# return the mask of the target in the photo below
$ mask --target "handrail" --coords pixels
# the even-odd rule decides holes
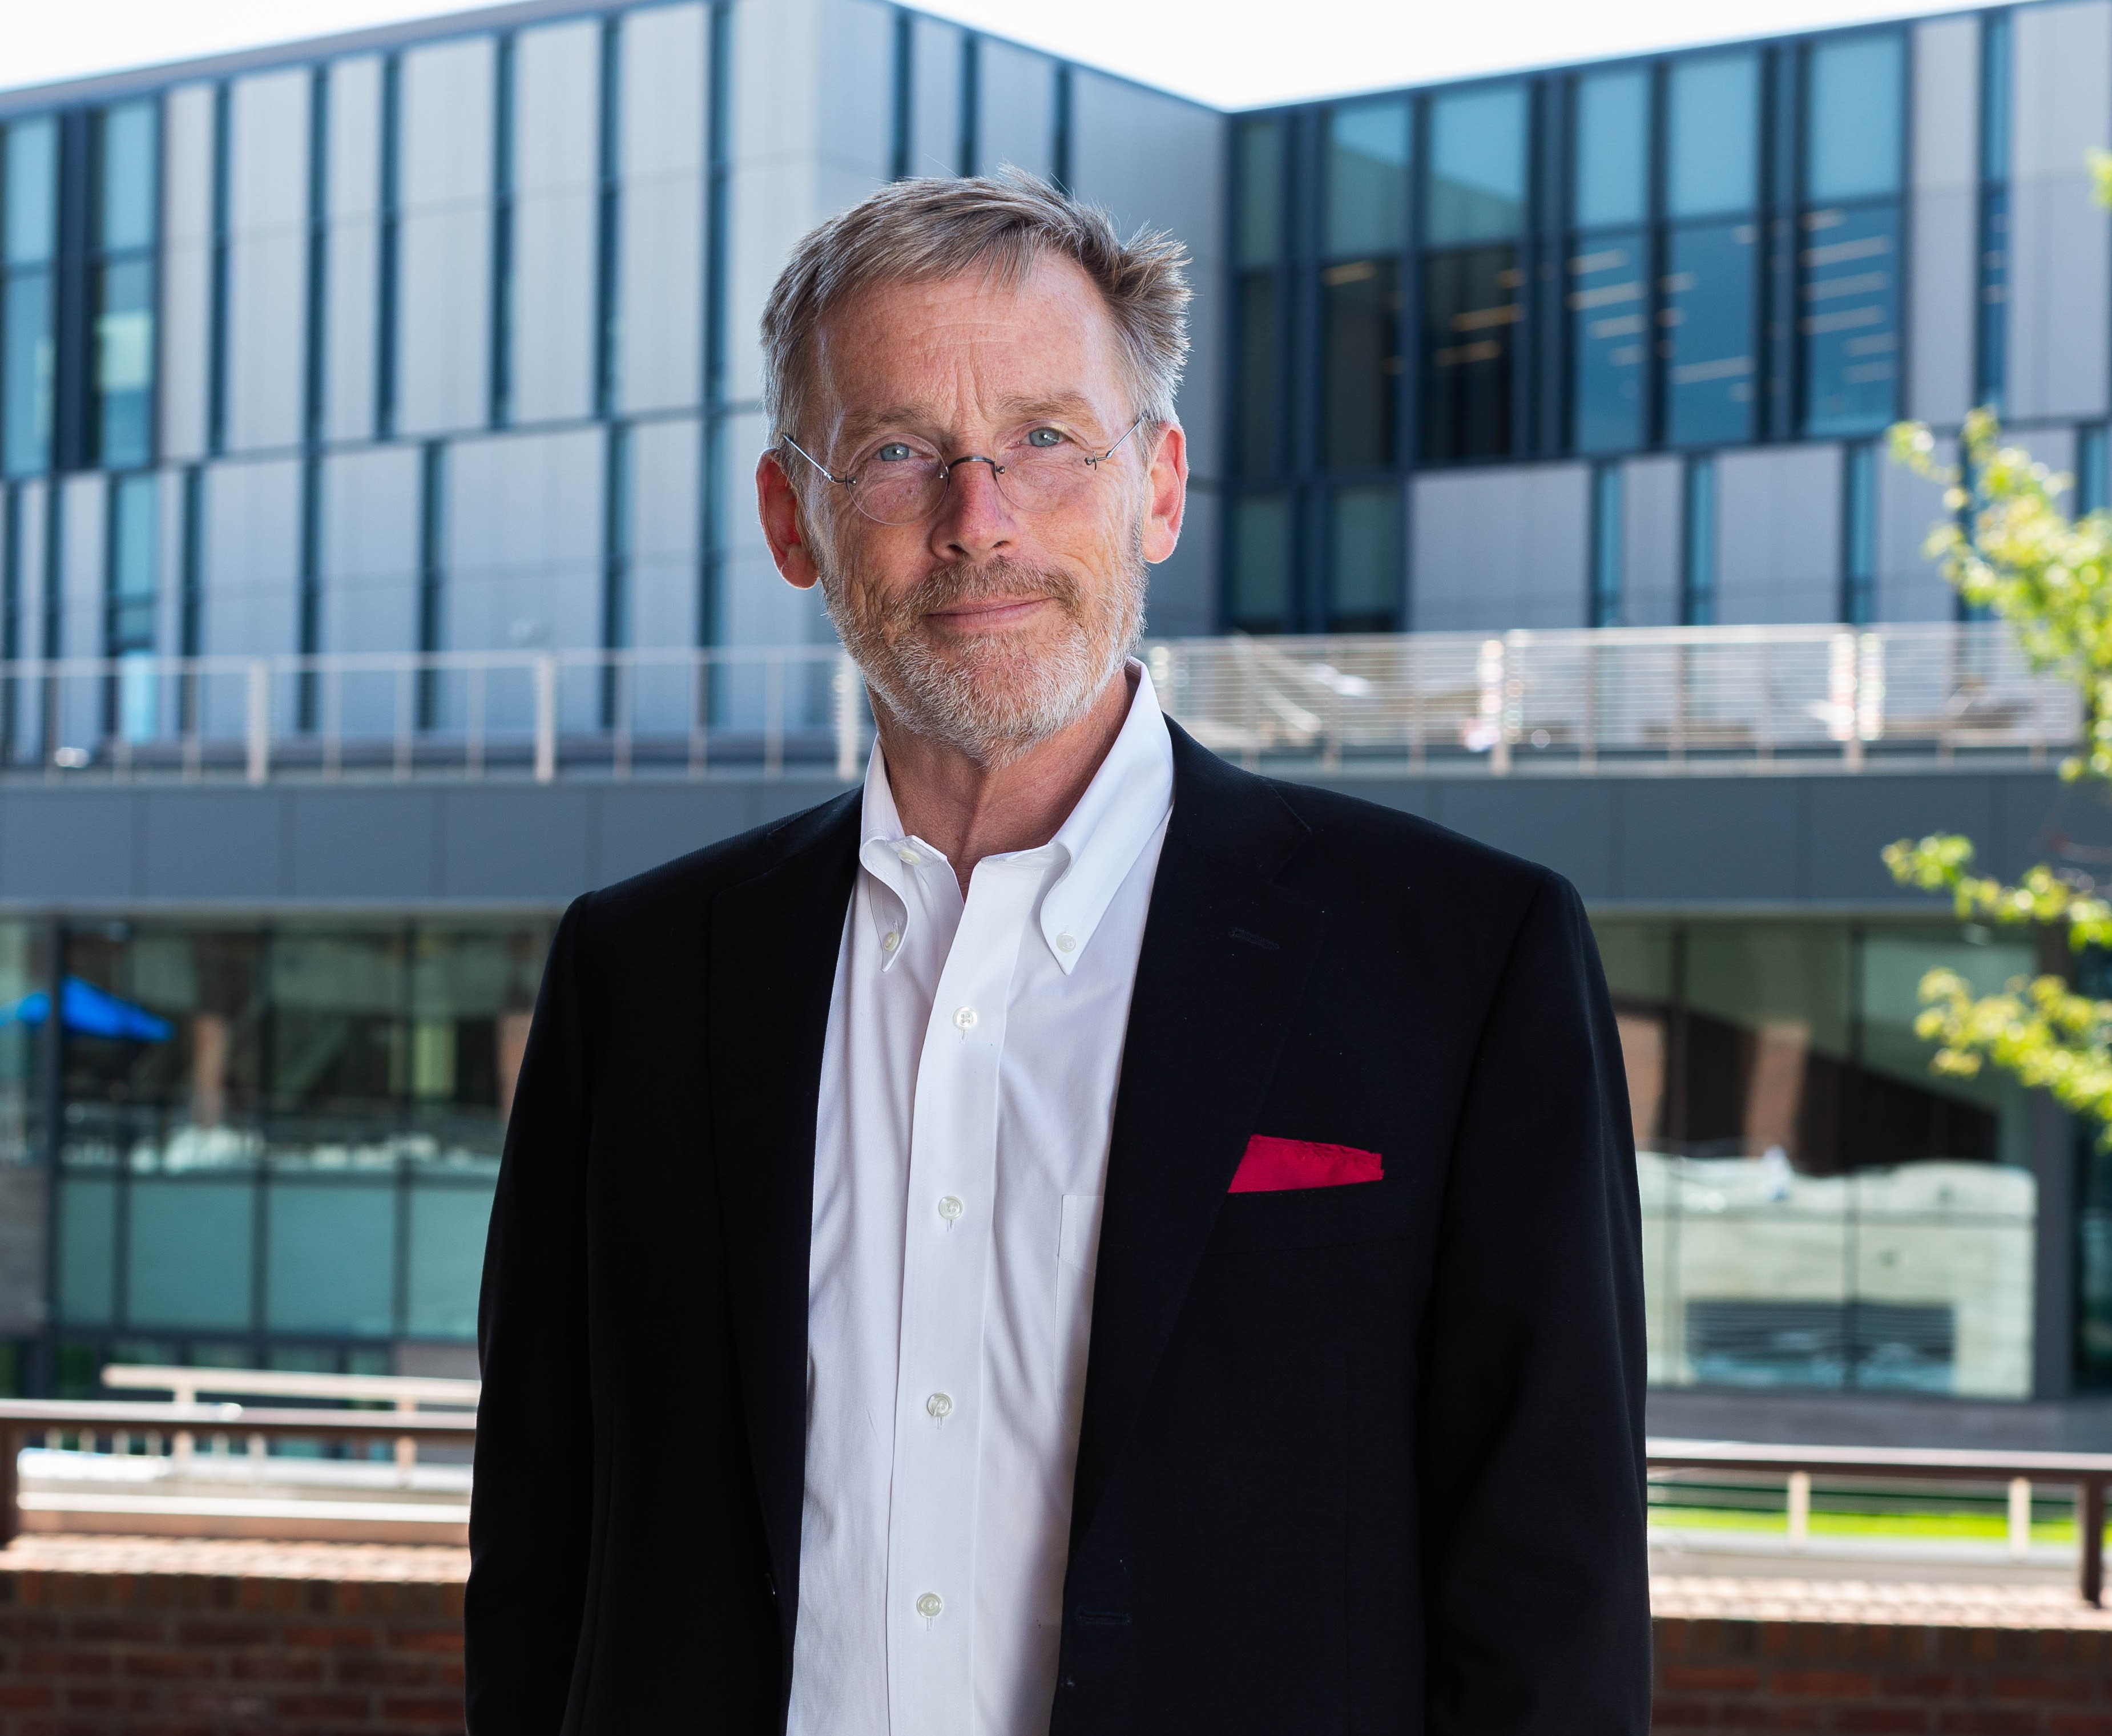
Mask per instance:
[[[2106,1485],[2112,1481],[2112,1453],[1778,1444],[1651,1438],[1645,1445],[1650,1470],[1697,1469],[1786,1475],[1788,1479],[1790,1536],[1795,1547],[1808,1535],[1811,1472],[1819,1470],[1845,1477],[2007,1482],[2012,1485],[2012,1514],[2018,1512],[2017,1484],[2040,1481],[2072,1484],[2077,1489],[2078,1592],[2083,1602],[2096,1607],[2103,1602]],[[2029,1490],[2025,1487],[2023,1508],[2028,1519]]]
[[[476,1407],[481,1383],[475,1379],[445,1377],[348,1375],[171,1366],[127,1364],[105,1366],[101,1373],[101,1384],[109,1388],[170,1392],[177,1403],[194,1402],[199,1393],[256,1397],[275,1396],[390,1402],[399,1410],[414,1409],[419,1403]]]
[[[474,1415],[419,1412],[371,1413],[233,1404],[159,1403],[151,1402],[0,1400],[0,1549],[20,1534],[18,1457],[26,1438],[35,1433],[85,1429],[98,1434],[162,1427],[174,1433],[176,1454],[187,1455],[193,1434],[249,1436],[253,1451],[265,1440],[289,1438],[396,1443],[400,1465],[403,1443],[473,1443],[477,1425]]]

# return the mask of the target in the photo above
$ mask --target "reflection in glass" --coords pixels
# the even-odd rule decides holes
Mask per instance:
[[[1643,69],[1631,69],[1582,76],[1577,80],[1574,176],[1572,192],[1572,222],[1580,228],[1641,224],[1648,216],[1648,157],[1650,121],[1650,78]]]
[[[1409,111],[1405,101],[1395,99],[1339,107],[1327,116],[1325,250],[1329,256],[1399,251],[1404,242],[1407,215],[1409,150]]]
[[[1622,476],[1618,466],[1608,464],[1597,466],[1592,475],[1590,625],[1600,627],[1620,625],[1622,618],[1623,548]]]
[[[1895,416],[1898,344],[1896,290],[1899,219],[1895,207],[1828,208],[1803,216],[1800,330],[1804,340],[1805,431],[1814,435],[1873,431],[1885,426]]]
[[[1895,194],[1900,188],[1902,147],[1903,42],[1897,34],[1887,33],[1820,43],[1810,48],[1807,67],[1806,197],[1817,202]]]
[[[4,150],[4,186],[0,186],[0,202],[4,202],[4,261],[8,266],[48,263],[57,249],[57,131],[55,121],[47,118],[15,123],[6,129],[0,148]]]
[[[143,475],[115,479],[111,493],[110,596],[106,655],[113,656],[153,648],[155,628],[157,485],[154,476]]]
[[[153,298],[152,265],[143,257],[102,267],[96,323],[96,390],[99,411],[98,452],[107,467],[122,467],[146,463],[151,457],[149,402],[153,365]]]
[[[1514,235],[1523,228],[1526,181],[1526,93],[1521,87],[1504,86],[1444,94],[1431,100],[1429,120],[1430,163],[1426,198],[1426,243],[1444,245]]]
[[[1755,225],[1743,223],[1694,226],[1673,230],[1668,238],[1665,274],[1661,282],[1665,427],[1668,439],[1679,445],[1731,443],[1751,439],[1757,372],[1755,333]]]
[[[151,98],[114,106],[104,112],[101,125],[101,174],[98,191],[97,240],[101,249],[112,252],[151,247],[154,240],[157,180],[156,109]]]
[[[1239,364],[1236,454],[1239,472],[1247,475],[1266,475],[1275,469],[1277,445],[1282,421],[1279,381],[1279,313],[1277,276],[1269,271],[1245,273],[1239,282],[1237,309]]]
[[[1395,462],[1397,387],[1402,368],[1399,333],[1403,302],[1396,261],[1389,258],[1345,262],[1321,271],[1325,360],[1324,461],[1331,468],[1377,467]]]
[[[464,1338],[475,1336],[485,1234],[490,1216],[491,1188],[426,1184],[415,1186],[411,1193],[407,1282],[407,1331],[413,1336]]]
[[[1237,227],[1237,262],[1243,267],[1273,263],[1281,248],[1283,210],[1281,123],[1274,120],[1249,120],[1238,124],[1237,138],[1240,200]]]
[[[1390,632],[1396,629],[1403,525],[1402,498],[1396,485],[1386,485],[1338,489],[1333,497],[1329,630],[1335,632]]]
[[[1646,236],[1639,231],[1594,236],[1581,243],[1567,261],[1572,380],[1572,445],[1582,452],[1618,451],[1638,446],[1644,439],[1642,382],[1648,339]]]
[[[1980,199],[1975,402],[2000,407],[2005,384],[2007,327],[2007,273],[2009,238],[2009,196],[2005,187],[1997,186],[1983,190]]]
[[[1511,402],[1515,327],[1523,315],[1519,296],[1523,279],[1513,248],[1498,246],[1430,257],[1424,260],[1422,456],[1434,461],[1507,455],[1512,445]]]
[[[335,1335],[389,1336],[394,1328],[396,1189],[389,1183],[338,1181],[278,1181],[266,1189],[266,1326],[273,1331],[311,1331]]]
[[[1680,534],[1679,621],[1682,627],[1714,627],[1716,624],[1716,460],[1705,456],[1686,460],[1684,503],[1685,520]]]
[[[8,476],[38,475],[48,467],[52,420],[54,351],[50,272],[42,268],[15,272],[0,281],[0,457]]]
[[[134,1177],[130,1184],[125,1310],[128,1323],[146,1326],[244,1329],[250,1327],[254,1211],[253,1190],[248,1181]]]
[[[1874,620],[1877,554],[1877,454],[1873,443],[1863,442],[1849,444],[1845,452],[1842,620],[1849,625],[1864,625]]]
[[[1667,211],[1674,218],[1748,211],[1756,202],[1758,182],[1759,61],[1749,52],[1681,61],[1669,71],[1668,95]]]
[[[269,1059],[271,1108],[275,1115],[328,1124],[346,1120],[388,1126],[408,1084],[408,1034],[406,1027],[404,937],[397,931],[337,934],[294,931],[277,935],[271,951]]]
[[[1232,546],[1231,613],[1233,625],[1238,630],[1255,633],[1280,633],[1289,629],[1291,560],[1290,516],[1288,500],[1282,495],[1242,496],[1235,502],[1231,518]]]

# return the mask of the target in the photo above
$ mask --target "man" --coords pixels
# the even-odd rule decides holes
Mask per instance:
[[[757,469],[762,523],[782,575],[822,593],[870,688],[879,737],[862,791],[576,902],[553,944],[513,1113],[485,1272],[481,1416],[467,1611],[470,1729],[478,1736],[676,1731],[872,1736],[1421,1731],[1639,1736],[1647,1720],[1640,1263],[1635,1176],[1616,1031],[1579,901],[1559,878],[1393,811],[1229,768],[1163,719],[1138,662],[1146,566],[1172,553],[1184,514],[1186,445],[1172,403],[1185,344],[1180,255],[1026,178],[896,183],[819,229],[795,251],[764,315],[767,403],[776,437]]]

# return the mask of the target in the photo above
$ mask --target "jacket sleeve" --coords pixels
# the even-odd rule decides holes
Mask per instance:
[[[580,958],[590,896],[575,902],[558,928],[544,974],[510,1117],[487,1240],[478,1319],[482,1379],[469,1534],[472,1563],[465,1597],[467,1715],[471,1736],[555,1736],[566,1711],[585,1600],[592,1502],[593,1442],[588,1359],[586,1188],[589,1090],[589,1038],[581,1003]]]
[[[1427,1613],[1428,1731],[1438,1736],[1643,1736],[1649,1725],[1650,1654],[1643,1402],[1646,1375],[1637,1181],[1618,1036],[1591,931],[1574,889],[1547,875],[1520,923],[1480,1037],[1449,1174],[1424,1344],[1418,1466]]]

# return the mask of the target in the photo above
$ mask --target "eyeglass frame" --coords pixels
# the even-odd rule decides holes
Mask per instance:
[[[906,520],[889,528],[903,528],[929,523],[943,507],[953,470],[963,465],[980,462],[990,466],[994,479],[1004,474],[1008,466],[987,456],[971,453],[941,462],[940,471],[940,493],[933,507],[919,520]],[[829,482],[853,490],[858,479],[855,475],[839,476],[803,448],[788,434],[781,433],[778,439],[814,466]],[[1111,457],[1149,418],[1149,411],[1140,413],[1122,434],[1104,452],[1086,454],[1084,463],[1097,475],[1096,466]],[[874,516],[860,504],[854,492],[850,496],[853,506],[872,523],[885,525],[890,522]],[[1024,511],[1009,496],[1004,496],[1008,504]]]

